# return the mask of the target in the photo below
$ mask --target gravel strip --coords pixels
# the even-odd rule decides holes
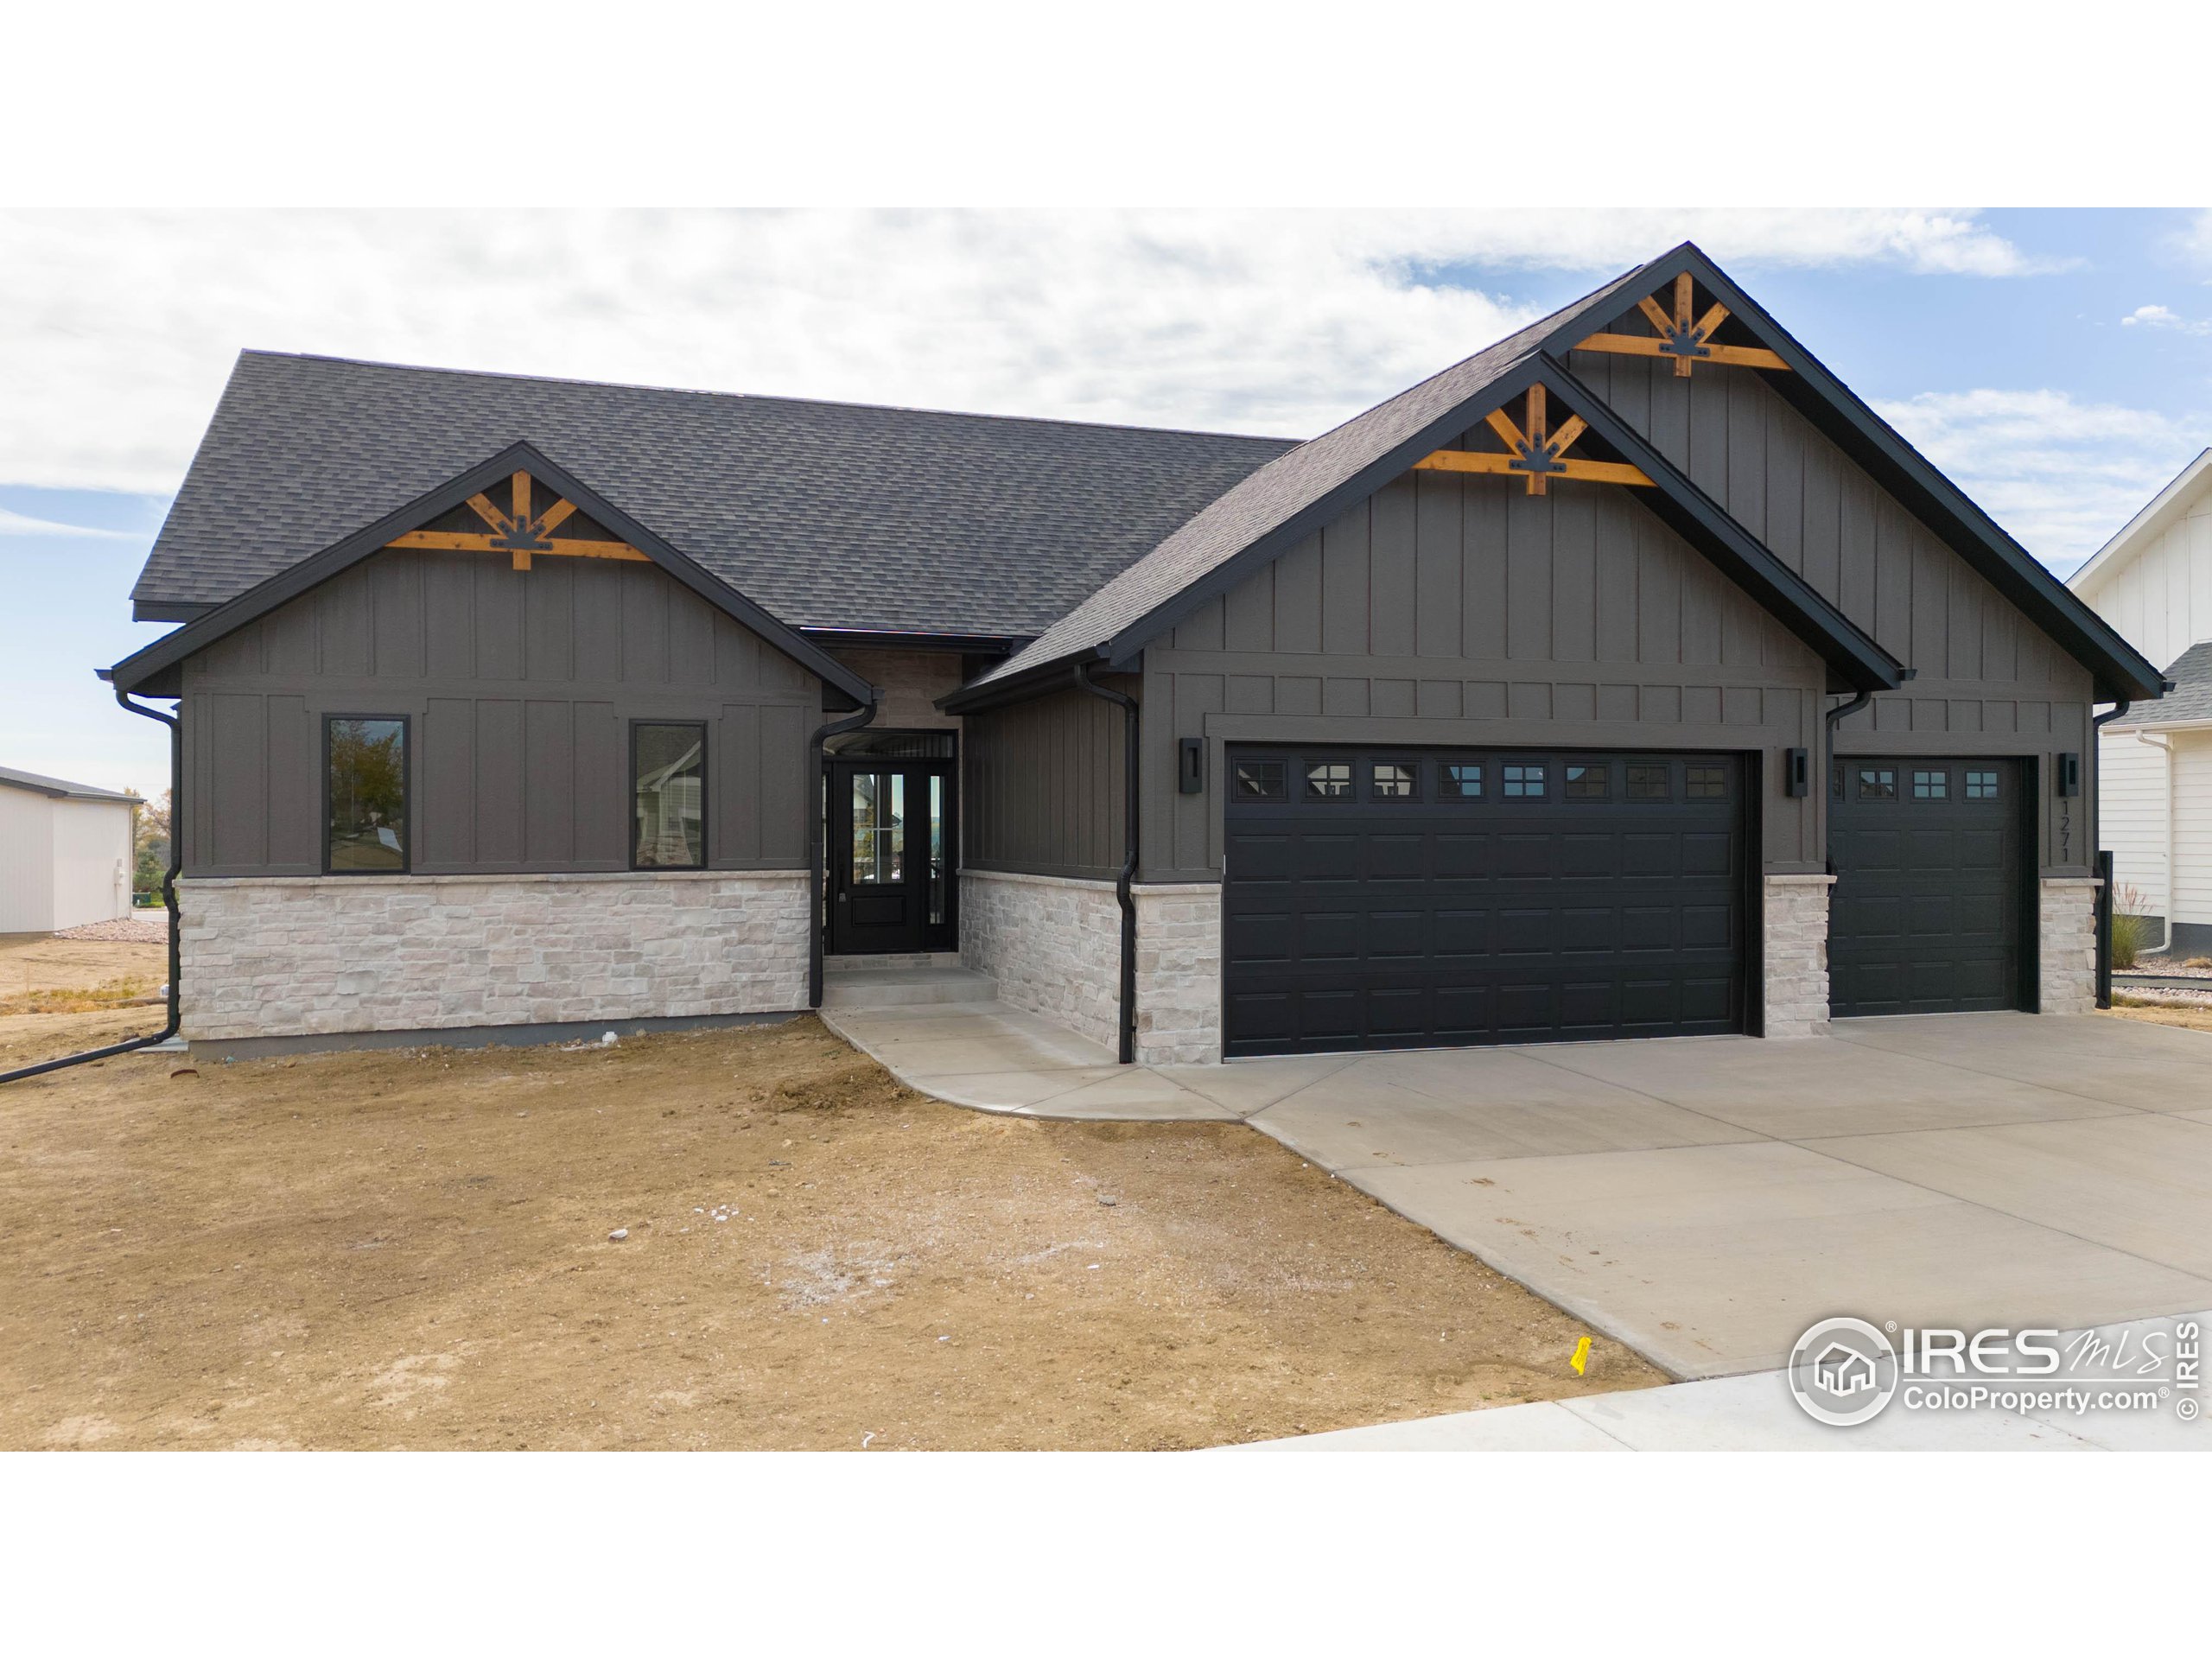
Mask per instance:
[[[165,911],[155,917],[132,916],[86,925],[59,931],[54,937],[59,939],[103,942],[166,944],[168,938],[168,918]]]

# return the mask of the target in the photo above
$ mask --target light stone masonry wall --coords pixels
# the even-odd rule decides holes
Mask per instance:
[[[804,872],[672,872],[537,875],[189,879],[179,881],[183,1035],[199,1039],[797,1011],[808,1007],[808,881]]]
[[[1138,885],[1134,890],[1137,910],[1137,1060],[1148,1065],[1208,1064],[1221,1060],[1222,964],[1221,887],[1217,883]]]
[[[1769,1039],[1809,1036],[1826,1032],[1830,1016],[1828,948],[1829,900],[1834,878],[1823,874],[1766,876],[1764,883],[1764,1033]]]
[[[996,979],[1001,1001],[1051,1019],[1109,1048],[1116,1046],[1120,951],[1120,913],[1113,883],[963,868],[961,874],[961,950],[963,966]]]
[[[2079,878],[2047,878],[2042,881],[2039,904],[2041,1012],[2047,1014],[2088,1014],[2095,1009],[2095,911],[2097,880]]]

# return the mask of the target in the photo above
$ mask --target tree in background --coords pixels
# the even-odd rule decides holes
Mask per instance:
[[[157,802],[143,802],[134,810],[134,891],[142,893],[157,893],[168,864],[171,831],[170,792],[165,791]]]

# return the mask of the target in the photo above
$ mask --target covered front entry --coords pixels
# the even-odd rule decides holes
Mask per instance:
[[[1838,758],[1831,767],[1829,845],[1835,875],[1829,925],[1830,1007],[1838,1017],[1991,1011],[2032,1007],[2031,955],[2024,948],[2028,834],[2022,765],[2018,760],[1854,756]]]
[[[861,741],[825,757],[828,873],[825,950],[833,956],[950,950],[957,948],[956,763],[950,734],[860,733]]]
[[[1224,882],[1224,1052],[1235,1056],[1737,1032],[1745,1027],[1745,921],[1749,804],[1738,756],[1690,753],[1244,747],[1230,751]]]

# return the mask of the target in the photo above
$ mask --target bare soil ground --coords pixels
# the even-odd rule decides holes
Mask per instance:
[[[0,1019],[23,1014],[73,1013],[115,1006],[156,992],[167,979],[166,938],[124,943],[77,939],[42,933],[0,935]],[[145,1030],[159,1030],[162,1018],[157,1014]]]
[[[632,1039],[614,1048],[358,1052],[217,1065],[173,1077],[169,1056],[114,1058],[0,1090],[0,1446],[20,1447],[1181,1448],[1664,1382],[1654,1367],[1534,1295],[1243,1126],[1071,1124],[981,1115],[916,1096],[808,1019],[776,1027]],[[0,1018],[0,1066],[117,1039],[158,1009]],[[1584,1335],[1595,1338],[1584,1377],[1569,1363]]]

